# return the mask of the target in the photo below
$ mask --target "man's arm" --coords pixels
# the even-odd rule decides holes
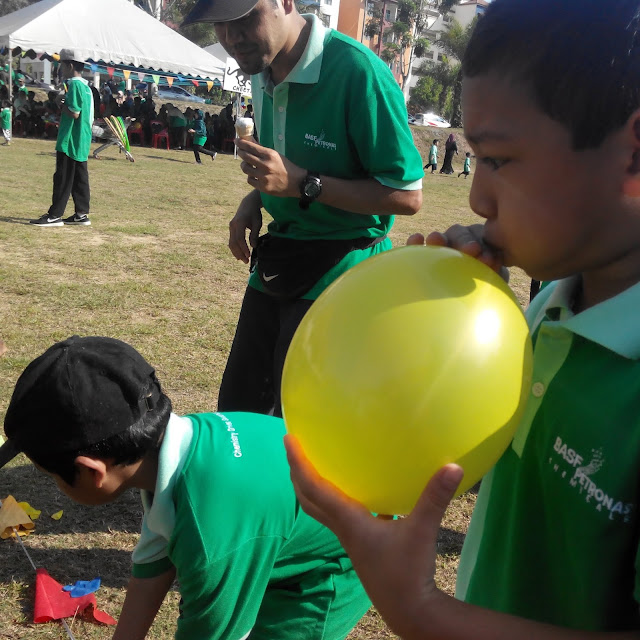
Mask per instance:
[[[76,112],[72,111],[65,105],[63,105],[62,108],[62,113],[65,113],[70,116],[74,119],[78,119],[79,115],[80,117],[80,112]]]
[[[373,212],[377,215],[414,215],[422,206],[422,190],[405,190],[386,187],[373,178],[350,180],[321,175],[322,192],[316,201],[353,213],[369,215]],[[252,141],[236,139],[238,154],[243,161],[241,166],[242,170],[248,177],[247,182],[260,192],[282,197],[300,198],[300,184],[306,175],[306,169],[299,167],[276,151],[262,146]]]
[[[112,640],[144,640],[165,597],[175,578],[176,572],[174,567],[166,572],[151,578],[141,578],[131,577],[127,587],[127,591],[122,611]]]
[[[439,590],[435,585],[436,541],[442,517],[462,477],[462,469],[456,465],[447,465],[433,476],[409,517],[395,521],[376,518],[363,506],[351,499],[317,473],[305,456],[298,442],[291,436],[285,436],[285,442],[295,491],[304,510],[336,533],[351,560],[371,600],[391,629],[405,640],[512,640],[517,637],[532,640],[639,640],[640,632],[588,632],[558,627],[493,611],[459,601]]]

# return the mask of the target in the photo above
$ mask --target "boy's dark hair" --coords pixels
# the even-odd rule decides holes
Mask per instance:
[[[469,157],[470,157],[471,153],[470,152],[466,152],[466,156]]]
[[[153,368],[131,345],[112,338],[74,336],[55,344],[28,365],[17,381],[5,418],[5,433],[8,440],[0,449],[0,468],[21,451],[47,471],[59,474],[68,484],[73,485],[76,471],[74,460],[79,455],[88,455],[110,460],[117,464],[130,464],[142,459],[147,453],[158,448],[171,411],[171,402],[162,390]]]
[[[48,472],[59,475],[68,485],[73,486],[77,471],[74,460],[78,456],[87,456],[111,461],[114,465],[126,465],[135,463],[142,459],[149,453],[158,451],[172,410],[171,400],[162,392],[154,411],[150,412],[140,421],[134,424],[127,430],[112,436],[90,446],[73,451],[50,455],[46,453],[30,455],[31,459]]]
[[[598,147],[609,134],[623,126],[640,104],[640,3],[636,0],[616,0],[610,3],[597,0],[494,0],[480,19],[472,35],[463,60],[463,74],[468,77],[494,72],[516,82],[530,86],[533,98],[543,112],[569,130],[575,151]]]
[[[84,68],[84,64],[83,62],[73,61],[68,61],[76,72],[82,72]]]
[[[436,139],[434,139],[433,142],[433,144],[437,144],[438,140]]]

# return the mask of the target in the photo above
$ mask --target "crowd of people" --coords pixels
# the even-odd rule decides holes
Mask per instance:
[[[189,106],[183,109],[171,103],[161,104],[144,90],[134,92],[125,88],[125,82],[109,79],[99,90],[91,86],[94,103],[94,117],[100,125],[100,120],[111,116],[121,117],[130,121],[128,132],[131,142],[151,147],[154,134],[164,132],[168,134],[170,148],[179,150],[193,147],[193,130],[199,117],[198,110]],[[64,89],[48,91],[46,101],[37,100],[35,92],[28,89],[23,76],[14,72],[14,83],[11,101],[6,83],[0,84],[0,109],[10,109],[12,127],[2,127],[7,133],[4,140],[10,144],[9,131],[13,131],[13,136],[20,136],[56,139],[58,132],[64,94]],[[219,113],[203,113],[202,118],[207,140],[201,147],[206,151],[215,152],[225,148],[225,141],[235,138],[233,105],[229,104]],[[251,104],[245,106],[245,113],[251,116]]]

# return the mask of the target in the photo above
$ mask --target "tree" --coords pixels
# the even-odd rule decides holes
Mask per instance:
[[[459,0],[399,0],[396,21],[384,30],[384,35],[389,42],[384,49],[379,50],[380,57],[389,64],[395,61],[399,62],[402,89],[405,90],[415,58],[423,56],[430,44],[429,39],[419,36],[428,24],[429,15],[433,15],[434,10],[444,13],[452,8]],[[384,0],[376,5],[365,26],[365,35],[370,38],[380,35],[383,17],[383,8],[386,4]]]
[[[28,6],[38,1],[39,0],[3,0],[0,4],[0,17],[16,11],[23,8]]]
[[[213,26],[208,23],[200,23],[184,27],[180,26],[182,22],[195,5],[197,0],[132,0],[136,5],[149,13],[162,22],[199,46],[207,46],[218,42]]]
[[[447,31],[442,34],[438,42],[441,49],[454,58],[461,61],[477,22],[477,17],[464,29],[456,19],[452,20]],[[452,108],[451,123],[453,127],[462,127],[462,111],[461,107],[462,87],[462,65],[459,65],[457,69],[453,87]]]
[[[445,56],[442,62],[420,69],[421,76],[416,85],[411,91],[409,108],[411,112],[434,111],[447,119],[451,119],[451,111],[454,85],[459,65],[451,65],[449,61]]]

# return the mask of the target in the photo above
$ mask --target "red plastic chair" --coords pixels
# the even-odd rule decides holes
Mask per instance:
[[[136,136],[138,140],[138,143],[142,145],[143,141],[143,131],[142,126],[138,121],[128,128],[127,132],[130,143],[133,143],[133,137]]]
[[[152,135],[152,139],[151,143],[153,148],[157,148],[161,141],[164,140],[166,145],[166,149],[169,150],[169,134],[167,128],[161,131]]]

